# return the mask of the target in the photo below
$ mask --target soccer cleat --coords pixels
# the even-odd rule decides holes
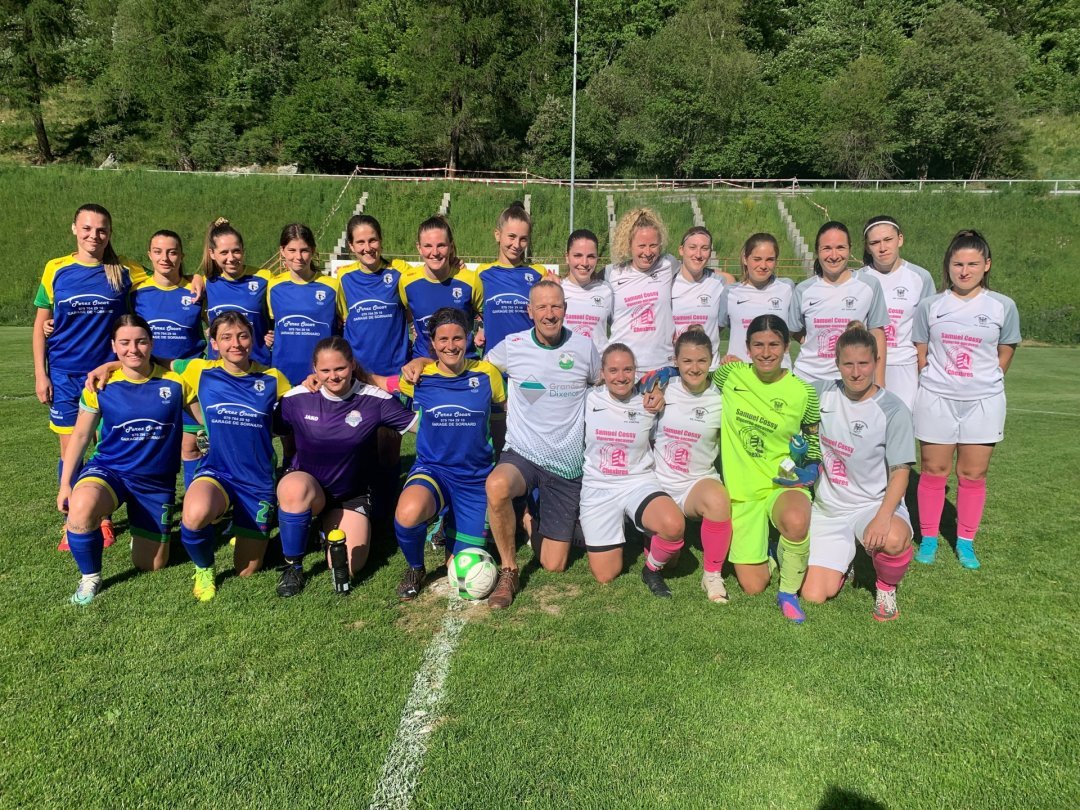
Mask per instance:
[[[972,540],[958,538],[956,545],[957,556],[960,563],[965,569],[976,570],[981,567],[980,563],[975,553]]]
[[[62,552],[70,552],[70,547],[68,543],[66,525],[62,527],[61,535],[61,539],[57,547],[57,551]]]
[[[194,583],[193,594],[195,598],[201,602],[207,602],[213,600],[216,594],[215,572],[213,567],[203,568],[196,566],[193,577]]]
[[[934,563],[938,545],[938,541],[937,537],[922,537],[918,549],[915,560],[920,563],[929,565]]]
[[[641,577],[642,580],[653,595],[662,598],[671,598],[672,592],[666,583],[660,571],[651,569],[647,566],[643,566]]]
[[[730,600],[720,571],[712,572],[704,571],[701,582],[702,587],[706,592],[709,600],[716,603],[727,604]]]
[[[520,580],[518,571],[500,567],[497,584],[487,600],[489,607],[496,609],[503,609],[508,607],[513,603],[515,595],[520,591]]]
[[[426,532],[426,541],[431,544],[433,548],[445,548],[446,544],[442,517],[436,517],[429,525]]]
[[[110,548],[115,542],[115,534],[113,524],[110,518],[104,518],[100,524],[100,528],[103,538],[103,548]]]
[[[777,596],[777,603],[781,611],[785,618],[797,624],[801,624],[805,621],[806,617],[799,603],[797,595],[791,593],[779,592]]]
[[[306,581],[302,566],[294,565],[287,563],[283,570],[278,584],[276,589],[278,596],[287,598],[297,595],[303,590]]]
[[[401,601],[412,601],[417,597],[426,579],[426,572],[424,568],[416,569],[411,568],[407,568],[396,590],[397,595]]]
[[[82,576],[76,591],[70,598],[70,602],[75,605],[84,606],[91,603],[99,591],[101,586],[101,579],[100,575]]]
[[[875,605],[872,616],[878,621],[889,621],[898,618],[900,614],[898,609],[895,590],[881,590],[879,589],[876,594]]]

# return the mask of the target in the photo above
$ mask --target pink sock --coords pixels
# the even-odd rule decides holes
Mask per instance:
[[[940,522],[945,500],[945,496],[947,477],[923,473],[920,476],[917,489],[918,497],[918,505],[921,533],[922,537],[937,537],[940,530]]]
[[[651,539],[650,547],[645,562],[646,566],[652,570],[661,570],[664,566],[683,546],[683,539],[671,541],[654,534]]]
[[[986,499],[986,479],[975,480],[958,478],[957,509],[957,537],[973,540],[979,528]]]
[[[880,552],[874,554],[872,558],[877,577],[876,586],[879,590],[890,591],[895,589],[907,571],[913,557],[914,549],[909,546],[905,551],[898,555],[890,555]]]
[[[701,537],[703,552],[703,567],[706,572],[719,572],[726,558],[730,548],[732,537],[732,524],[730,519],[720,522],[703,519],[701,526]]]

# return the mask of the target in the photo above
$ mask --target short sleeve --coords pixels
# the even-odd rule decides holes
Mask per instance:
[[[935,285],[932,277],[928,271],[921,267],[918,268],[920,277],[923,283],[923,288],[919,300],[921,301],[934,296],[936,293]]]
[[[292,384],[288,380],[281,372],[274,368],[270,368],[266,373],[270,375],[276,380],[277,386],[276,398],[279,400],[285,396],[287,392],[293,388]]]
[[[744,364],[740,361],[735,361],[723,364],[718,367],[713,374],[713,383],[716,388],[722,390],[727,379],[734,369]]]
[[[507,370],[507,352],[506,348],[508,341],[504,339],[484,355],[484,359],[501,371],[505,373]]]
[[[590,345],[590,363],[589,382],[594,385],[600,384],[602,378],[602,364],[601,357],[593,341],[589,341]]]
[[[406,432],[418,418],[418,414],[403,406],[396,397],[391,396],[380,400],[380,423],[401,433]]]
[[[792,332],[798,332],[804,330],[804,323],[803,314],[801,309],[802,305],[803,291],[804,282],[797,285],[794,288],[789,306],[787,321],[789,328]]]
[[[890,467],[905,464],[913,464],[915,460],[915,441],[912,414],[905,404],[896,395],[887,395],[882,397],[880,404],[886,419],[885,463]]]
[[[920,301],[916,308],[912,322],[912,339],[914,343],[918,343],[925,344],[929,342],[929,308],[933,297]]]
[[[39,286],[34,299],[34,307],[44,309],[52,309],[53,305],[51,294],[43,281]]]
[[[483,312],[484,305],[483,284],[478,275],[475,275],[470,283],[472,291],[471,300],[474,314]]]
[[[496,368],[489,363],[485,370],[489,377],[492,393],[492,402],[496,404],[502,403],[506,401],[506,390],[502,375]]]
[[[348,310],[343,289],[340,284],[335,285],[335,291],[336,309],[338,318],[341,323],[345,322],[348,314]]]
[[[96,414],[100,413],[100,406],[97,392],[88,390],[84,387],[81,392],[79,406],[81,410]]]
[[[729,325],[728,301],[732,286],[726,285],[721,292],[718,302],[718,326],[722,328]]]
[[[877,281],[869,278],[862,278],[863,282],[869,285],[872,291],[872,295],[868,312],[866,325],[869,329],[882,328],[890,324],[890,320],[883,293],[881,288]]]
[[[177,361],[177,366],[182,366],[181,377],[182,380],[194,393],[197,398],[198,387],[202,372],[206,365],[206,361],[199,359],[194,359],[186,361]]]
[[[1017,308],[1014,302],[1010,299],[1003,296],[1001,298],[1004,308],[1004,314],[1003,321],[999,337],[999,344],[1010,345],[1019,344],[1021,341],[1020,322]]]
[[[396,385],[397,390],[404,395],[411,398],[415,396],[415,384],[409,382],[402,376],[396,375],[387,378],[388,385],[393,389]]]

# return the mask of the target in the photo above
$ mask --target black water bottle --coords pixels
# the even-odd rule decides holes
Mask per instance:
[[[334,529],[327,536],[331,571],[334,588],[336,592],[343,595],[349,593],[351,587],[348,555],[348,551],[345,541],[345,533],[340,530]]]

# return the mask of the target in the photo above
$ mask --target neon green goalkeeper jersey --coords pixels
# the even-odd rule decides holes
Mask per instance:
[[[772,479],[778,475],[780,462],[789,456],[789,443],[792,436],[801,431],[809,443],[808,459],[821,459],[817,433],[820,415],[818,395],[811,385],[789,372],[775,382],[765,383],[758,378],[751,364],[740,362],[732,362],[721,366],[714,372],[713,381],[722,394],[721,456],[724,482],[733,501],[751,501],[765,497],[778,486]]]

